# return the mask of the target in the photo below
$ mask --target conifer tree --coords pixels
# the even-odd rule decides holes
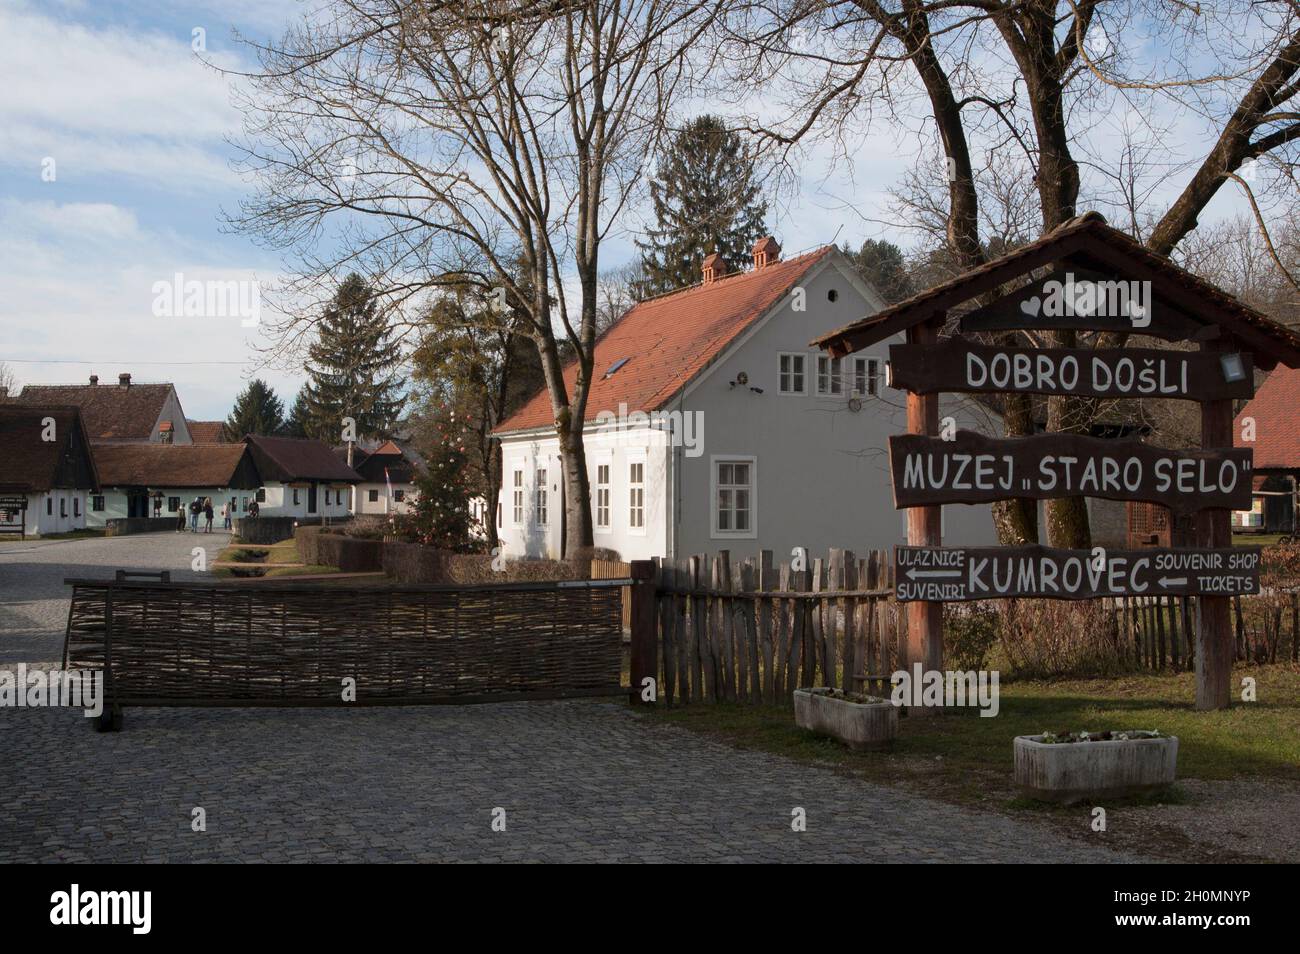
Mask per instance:
[[[379,313],[373,291],[362,277],[353,272],[344,280],[318,324],[316,341],[310,346],[306,368],[308,379],[300,395],[304,406],[299,419],[306,435],[337,443],[345,416],[354,419],[357,436],[389,436],[400,416],[405,402],[403,383],[397,369],[403,357],[384,316]]]
[[[715,251],[719,252],[731,270],[740,270],[752,261],[752,246],[767,233],[764,221],[768,206],[761,193],[755,161],[746,151],[741,137],[716,116],[706,115],[696,118],[675,135],[659,161],[656,175],[649,184],[657,226],[647,230],[647,242],[638,241],[646,278],[637,283],[636,294],[642,298],[699,282],[703,258]]]
[[[225,440],[234,443],[241,441],[246,434],[275,435],[281,432],[283,421],[283,404],[272,388],[260,379],[253,379],[238,395],[231,413],[225,422],[223,428]]]

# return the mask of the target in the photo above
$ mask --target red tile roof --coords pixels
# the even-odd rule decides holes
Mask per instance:
[[[28,404],[76,405],[80,408],[85,427],[92,440],[118,439],[135,440],[149,440],[172,389],[172,384],[131,383],[129,387],[111,384],[83,385],[27,385],[14,400]]]
[[[587,405],[587,421],[592,421],[602,411],[618,412],[620,403],[626,403],[628,411],[656,411],[718,357],[727,346],[785,296],[791,288],[830,253],[832,245],[755,270],[733,274],[640,302],[598,339],[595,346],[592,384]],[[544,388],[495,430],[499,433],[552,426],[554,418],[549,394]],[[571,390],[578,374],[575,361],[565,369],[566,386]],[[605,375],[614,364],[628,359],[613,375]]]
[[[227,443],[224,436],[224,423],[220,421],[199,421],[187,420],[187,425],[192,441],[197,444]]]
[[[1254,448],[1253,467],[1257,470],[1267,468],[1300,469],[1300,370],[1279,366],[1269,374],[1264,383],[1234,420],[1234,441],[1238,447]],[[1252,443],[1242,441],[1242,424],[1245,417],[1254,417],[1256,440]]]

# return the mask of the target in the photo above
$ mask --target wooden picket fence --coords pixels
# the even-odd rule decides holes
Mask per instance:
[[[728,701],[755,704],[788,703],[795,688],[822,685],[884,692],[890,674],[902,665],[906,650],[905,614],[893,599],[892,563],[883,549],[859,558],[847,550],[831,549],[827,558],[809,556],[803,567],[773,563],[771,550],[733,563],[729,551],[672,560],[656,559],[654,568],[660,701],[669,704]]]
[[[1184,671],[1194,669],[1197,599],[1190,597],[1128,597],[1111,601],[1115,616],[1116,639],[1122,653],[1130,656],[1138,669]],[[1280,590],[1269,594],[1233,598],[1233,618],[1236,659],[1272,663],[1289,656],[1292,661],[1300,661],[1300,592]]]

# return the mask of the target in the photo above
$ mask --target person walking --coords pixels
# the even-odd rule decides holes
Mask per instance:
[[[221,509],[221,515],[223,519],[223,529],[229,532],[232,528],[232,502],[224,502]]]
[[[176,526],[176,532],[180,533],[185,531],[186,521],[186,507],[182,504],[178,497],[176,512],[177,521]]]
[[[198,519],[202,508],[200,498],[196,497],[189,505],[190,517],[190,522],[191,532],[198,532]]]
[[[214,514],[213,503],[210,497],[204,499],[203,511],[205,519],[205,533],[212,533]]]
[[[259,506],[257,501],[255,498],[249,503],[248,510],[248,514],[251,519],[256,519],[259,514]]]

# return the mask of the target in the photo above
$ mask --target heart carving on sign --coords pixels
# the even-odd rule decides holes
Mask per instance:
[[[1037,317],[1041,307],[1041,301],[1039,296],[1033,296],[1033,297],[1021,303],[1020,308],[1023,313],[1032,317]]]

